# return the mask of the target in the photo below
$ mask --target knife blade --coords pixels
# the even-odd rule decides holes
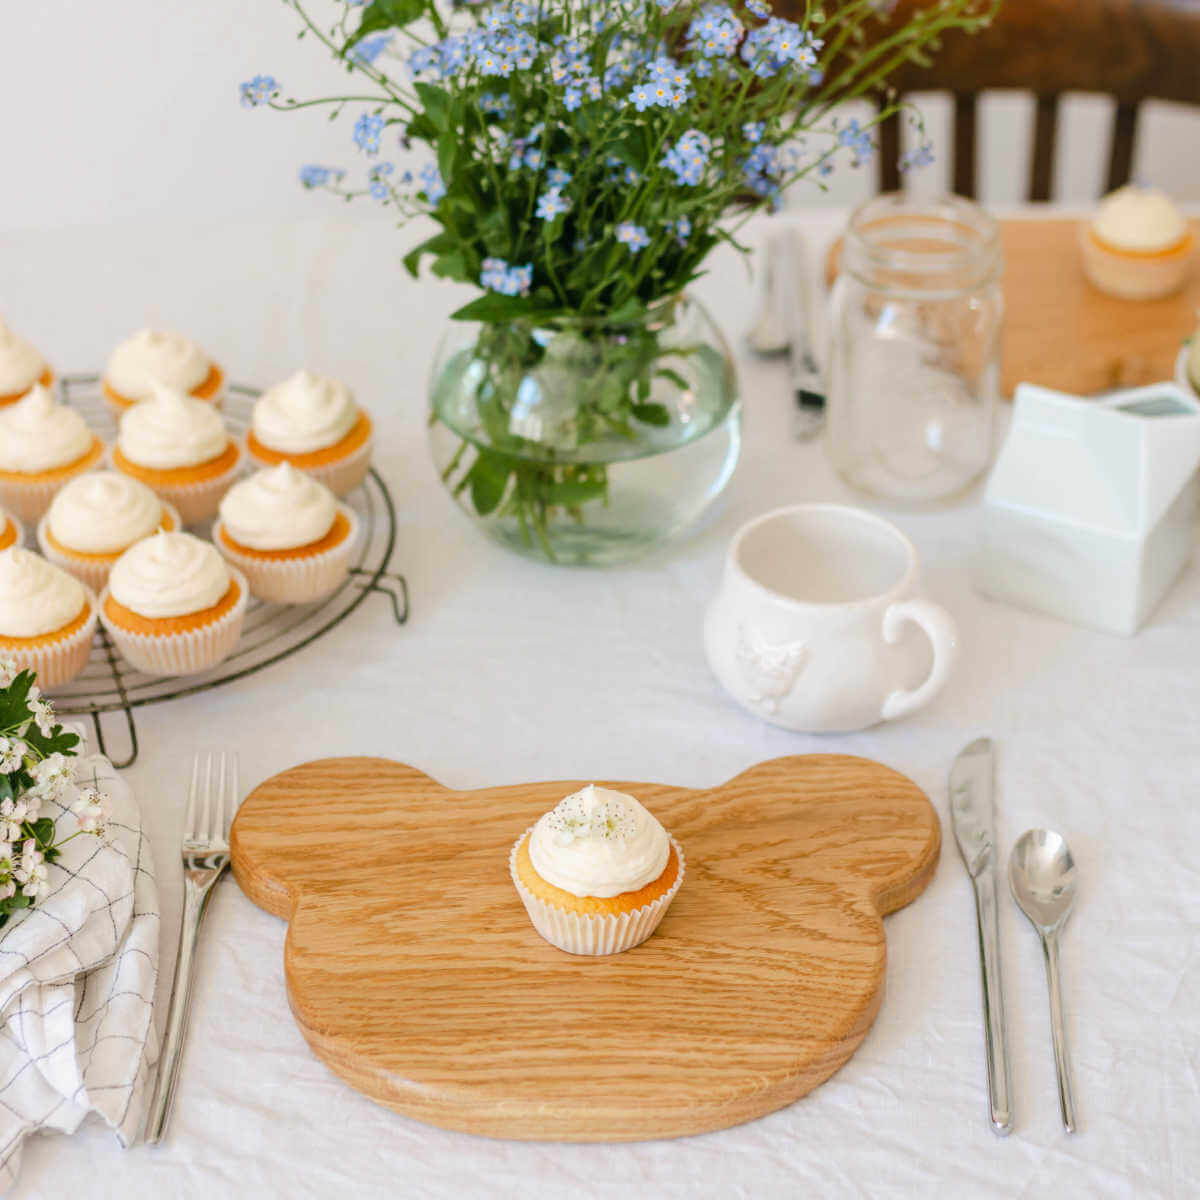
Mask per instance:
[[[978,738],[963,749],[952,766],[949,779],[951,821],[955,837],[974,887],[980,956],[990,1117],[993,1131],[1004,1136],[1012,1129],[1011,1086],[1001,974],[996,891],[996,854],[993,745],[989,738]]]

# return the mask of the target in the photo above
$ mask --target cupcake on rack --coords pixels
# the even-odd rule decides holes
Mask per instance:
[[[372,420],[356,403],[351,391],[341,382],[302,370],[263,393],[253,408],[252,426],[245,439],[248,456],[260,466],[273,466],[285,461],[311,475],[340,497],[360,484],[371,466]]]
[[[283,604],[309,603],[327,596],[346,579],[359,525],[356,514],[321,483],[284,462],[275,467],[265,468],[233,486],[223,499],[211,536],[219,552],[245,574],[251,593],[260,599]]]
[[[53,372],[36,349],[28,342],[16,335],[0,316],[0,407],[18,402],[36,383],[49,388],[53,381]]]
[[[49,506],[55,494],[68,480],[97,466],[104,455],[104,443],[89,429],[80,412],[56,401],[50,390],[41,384],[36,384],[20,401],[0,409],[0,502],[25,522],[36,523]]]
[[[39,686],[49,691],[66,683],[78,675],[87,663],[97,622],[97,603],[95,595],[75,578],[32,552],[13,546],[0,552],[0,656],[11,659],[20,670],[36,670]]]
[[[152,397],[128,408],[121,417],[117,442],[111,455],[115,468],[149,486],[162,499],[173,505],[186,526],[203,522],[216,514],[220,500],[234,480],[241,458],[238,444],[229,436],[219,411],[214,405],[162,384],[153,384]]]
[[[1135,300],[1160,298],[1179,290],[1186,283],[1196,242],[1180,210],[1162,190],[1129,184],[1103,198],[1092,221],[1081,228],[1080,235],[1085,274],[1096,288],[1115,297]]]
[[[106,583],[110,569],[126,548],[159,530],[171,532],[182,528],[178,512],[140,481],[115,471],[106,470],[86,473],[71,480],[58,493],[37,527],[37,540],[45,557],[99,593]]]
[[[247,583],[240,571],[229,566],[211,544],[184,532],[158,532],[127,549],[111,568],[108,585],[99,599],[100,620],[120,653],[134,668],[153,675],[191,674],[214,667],[231,653],[239,639],[248,599]]]
[[[193,342],[178,333],[148,329],[141,329],[116,347],[111,354],[102,378],[102,389],[111,406],[119,413],[153,395],[154,384],[158,383],[219,406],[224,398],[225,373]]]
[[[510,855],[510,875],[537,933],[557,947],[573,954],[606,955],[628,950],[654,933],[682,882],[686,865],[681,847],[633,796],[607,788],[590,785],[566,797],[518,840]]]

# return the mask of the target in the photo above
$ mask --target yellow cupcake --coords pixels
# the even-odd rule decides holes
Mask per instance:
[[[654,933],[683,880],[686,865],[681,847],[634,797],[611,789],[590,785],[569,795],[520,837],[510,853],[510,874],[537,932],[558,948],[577,955],[608,955],[634,947]]]

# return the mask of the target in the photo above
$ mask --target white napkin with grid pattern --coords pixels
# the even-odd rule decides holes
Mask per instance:
[[[144,1119],[150,1069],[158,1055],[153,1019],[160,921],[150,848],[132,792],[103,755],[86,755],[83,745],[75,769],[75,783],[104,791],[112,798],[111,845],[89,835],[74,838],[48,873],[49,890],[35,906],[14,916],[0,933],[0,1191],[13,1185],[25,1137],[39,1129],[73,1132],[90,1112],[97,1112],[116,1132],[123,1147],[133,1143]],[[62,837],[79,827],[70,807],[76,798],[73,786],[59,800],[43,802],[43,815],[54,816]]]

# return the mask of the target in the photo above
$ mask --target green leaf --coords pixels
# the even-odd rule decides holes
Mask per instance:
[[[682,390],[688,390],[690,385],[686,379],[678,372],[671,368],[665,367],[659,367],[655,374],[659,377],[666,379],[677,387]]]
[[[373,0],[364,10],[359,26],[343,46],[343,54],[348,51],[369,33],[391,28],[401,28],[417,20],[426,11],[426,0]]]
[[[439,277],[459,280],[465,282],[474,282],[474,278],[468,271],[463,251],[456,251],[452,253],[440,256],[433,265],[433,274]]]
[[[485,322],[501,322],[523,317],[531,317],[539,315],[539,310],[527,297],[507,296],[489,292],[475,299],[451,314],[452,319]]]
[[[631,406],[634,417],[645,424],[660,427],[664,427],[670,424],[670,413],[665,405],[654,403],[640,403]]]
[[[509,461],[497,455],[480,451],[467,476],[471,492],[472,505],[479,516],[486,516],[496,509],[503,498],[511,471]]]
[[[407,253],[402,260],[405,267],[414,278],[418,276],[420,260],[426,254],[440,255],[452,250],[458,245],[459,241],[455,236],[444,230],[420,243]]]
[[[573,507],[585,502],[603,498],[606,490],[606,483],[604,479],[597,480],[566,480],[537,486],[535,491],[538,498],[548,504]]]
[[[447,92],[431,84],[423,82],[415,82],[414,87],[426,115],[439,132],[453,131],[451,116],[451,101]]]
[[[454,176],[454,165],[459,146],[458,136],[451,132],[446,132],[439,137],[437,145],[437,157],[438,169],[444,181],[451,181]]]

